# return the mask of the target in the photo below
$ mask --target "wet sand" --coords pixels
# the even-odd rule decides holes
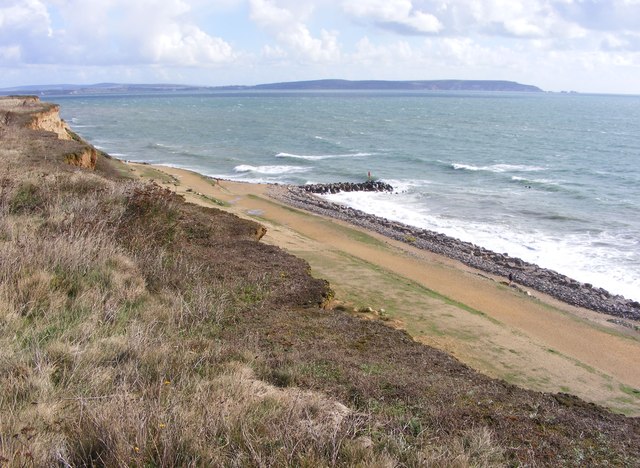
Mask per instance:
[[[449,258],[428,252],[343,222],[290,207],[268,196],[273,186],[213,180],[189,171],[129,163],[128,168],[140,177],[151,179],[183,195],[190,202],[221,208],[262,223],[269,230],[262,241],[276,245],[307,260],[315,274],[330,281],[338,299],[352,306],[383,310],[388,324],[406,329],[415,339],[450,352],[462,361],[482,372],[535,390],[571,393],[627,414],[640,415],[640,367],[636,364],[640,351],[640,333],[608,322],[609,316],[566,304],[538,292],[518,290],[507,286],[504,278],[477,271]],[[364,318],[379,319],[376,314],[362,314]]]

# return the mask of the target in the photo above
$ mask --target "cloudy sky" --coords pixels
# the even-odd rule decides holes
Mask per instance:
[[[30,84],[119,82],[136,83],[179,83],[205,85],[250,84],[325,78],[410,80],[419,79],[502,79],[537,85],[546,90],[640,94],[640,0],[210,0],[0,0],[0,87]]]

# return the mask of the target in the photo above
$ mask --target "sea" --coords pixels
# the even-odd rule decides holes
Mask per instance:
[[[330,200],[396,221],[432,230],[528,261],[633,300],[640,300],[640,96],[623,96],[541,93],[341,91],[325,92],[209,91],[188,93],[58,96],[45,98],[61,105],[61,114],[74,131],[103,151],[122,159],[189,169],[212,177],[256,183],[305,184],[380,179],[394,186],[394,193],[340,193],[327,196]]]

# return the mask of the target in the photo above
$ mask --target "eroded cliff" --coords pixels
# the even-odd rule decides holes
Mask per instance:
[[[97,149],[75,138],[73,133],[59,114],[59,105],[41,102],[37,96],[9,96],[0,98],[0,134],[4,140],[18,147],[25,141],[29,141],[35,158],[41,153],[44,157],[55,157],[60,158],[71,165],[91,169],[95,169],[98,158]]]

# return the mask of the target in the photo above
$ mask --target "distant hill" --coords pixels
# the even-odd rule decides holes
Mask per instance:
[[[484,91],[507,92],[543,92],[539,87],[510,81],[490,80],[440,80],[394,81],[372,80],[354,81],[335,79],[300,81],[262,84],[250,86],[238,85],[211,87],[174,84],[128,84],[104,83],[89,85],[79,85],[67,84],[23,86],[0,89],[0,94],[34,94],[42,96],[55,95],[85,95],[108,94],[145,93],[180,92],[235,91],[254,90],[252,91],[267,90],[291,91],[298,90],[316,91],[323,90],[357,90],[438,91]]]
[[[495,91],[530,92],[543,92],[540,88],[530,85],[526,85],[510,81],[480,80],[433,80],[411,81],[392,81],[370,80],[358,81],[336,80],[320,80],[289,82],[267,84],[245,87],[238,87],[234,89],[275,90],[410,90],[414,91],[423,90],[446,91]]]
[[[42,85],[22,86],[0,89],[0,94],[30,94],[43,96],[58,95],[84,95],[107,94],[146,93],[154,93],[184,91],[196,91],[209,89],[211,88],[176,84],[130,84],[108,83],[100,83],[98,84],[85,85],[67,84]]]

